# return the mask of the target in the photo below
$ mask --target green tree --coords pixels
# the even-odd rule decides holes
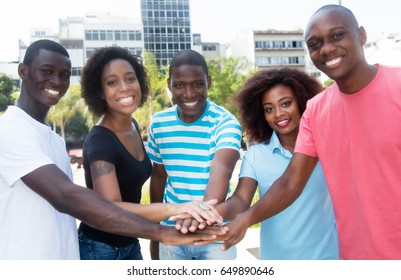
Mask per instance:
[[[84,140],[88,133],[90,128],[94,125],[88,125],[88,116],[85,111],[77,110],[70,120],[66,123],[65,127],[66,135],[66,139],[65,139],[68,149],[73,148],[79,148],[83,147]]]
[[[12,105],[16,102],[12,95],[15,90],[15,81],[10,77],[2,73],[0,73],[0,112],[2,112],[6,110],[7,106]]]
[[[326,80],[325,80],[323,84],[324,89],[325,88],[328,88],[330,86],[334,83],[334,80],[330,79]]]
[[[142,133],[142,137],[146,140],[149,133],[150,121],[153,114],[166,108],[172,105],[171,99],[167,89],[167,84],[166,82],[167,78],[159,69],[155,57],[152,53],[148,52],[143,52],[144,63],[145,67],[150,80],[150,93],[147,100],[143,106],[136,111],[133,115],[137,121],[140,127]]]
[[[228,58],[221,58],[212,61],[208,61],[209,74],[212,79],[212,86],[209,91],[208,96],[212,101],[219,105],[223,106],[233,114],[237,116],[238,114],[238,109],[234,101],[235,94],[241,87],[247,78],[254,73],[255,73],[256,69],[252,68],[250,64],[245,57],[232,57]]]
[[[53,124],[54,127],[60,127],[60,134],[63,139],[67,138],[66,137],[65,132],[65,126],[78,111],[83,112],[87,111],[85,106],[84,101],[81,97],[80,92],[80,86],[76,85],[71,85],[66,95],[56,105],[51,107],[49,111],[48,117],[48,121]]]

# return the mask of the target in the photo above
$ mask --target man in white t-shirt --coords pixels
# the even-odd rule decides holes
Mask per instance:
[[[216,234],[225,233],[224,229],[217,230],[213,227],[198,234],[194,233],[184,235],[172,228],[159,225],[151,222],[133,213],[120,209],[91,190],[74,184],[71,180],[72,176],[64,141],[49,128],[45,121],[49,108],[58,103],[68,90],[71,73],[71,63],[68,52],[58,43],[48,40],[37,40],[28,47],[23,61],[18,68],[18,73],[22,81],[21,92],[16,106],[10,106],[0,119],[0,259],[79,259],[78,241],[75,217],[96,228],[118,234],[155,240],[173,245],[190,244],[200,240],[213,240]]]

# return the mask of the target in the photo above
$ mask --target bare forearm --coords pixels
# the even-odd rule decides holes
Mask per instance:
[[[232,196],[226,201],[216,206],[217,211],[218,211],[223,218],[227,220],[231,220],[235,218],[237,214],[241,213],[248,209],[250,205],[250,204],[239,198],[234,196]]]
[[[178,212],[177,205],[166,203],[158,203],[142,204],[138,204],[123,202],[116,202],[115,204],[120,207],[126,210],[137,214],[149,220],[154,222],[158,222],[166,219],[170,217],[181,213]]]
[[[68,194],[66,194],[64,199],[69,202],[60,207],[59,211],[66,213],[77,218],[93,227],[104,231],[126,236],[144,238],[158,240],[160,232],[160,226],[137,214],[126,211],[104,199],[104,198],[92,191],[84,188],[82,190],[76,191],[72,191]]]
[[[207,201],[213,199],[217,199],[219,204],[220,203],[222,202],[226,199],[228,191],[230,178],[228,176],[224,175],[211,175],[209,179],[209,182],[204,196],[203,201]]]
[[[164,184],[162,183],[156,182],[152,182],[150,186],[150,202],[153,203],[161,203],[163,202],[164,190]]]
[[[163,165],[158,164],[154,163],[153,166],[152,173],[150,181],[150,202],[152,203],[159,202],[163,202],[164,191],[167,178],[167,174],[165,170]]]
[[[26,185],[50,203],[53,207],[59,211],[70,215],[96,228],[104,231],[127,236],[144,238],[162,242],[172,245],[185,244],[190,244],[195,241],[204,239],[209,240],[216,237],[207,233],[194,236],[184,236],[179,233],[173,228],[159,225],[148,220],[134,213],[131,213],[113,204],[94,191],[82,187],[74,184],[62,171],[53,164],[49,164],[38,168],[30,173],[21,178]]]
[[[257,189],[258,182],[254,179],[249,177],[242,177],[238,180],[238,184],[236,188],[234,193],[224,202],[220,204],[216,207],[219,212],[223,217],[225,219],[231,220],[235,218],[237,214],[242,212],[248,209],[252,202],[254,196]]]
[[[221,165],[223,166],[216,167],[211,171],[208,184],[205,193],[203,200],[206,201],[213,199],[217,199],[219,203],[224,202],[226,199],[229,187],[230,187],[230,182],[233,170],[233,166],[225,166]]]
[[[226,148],[217,151],[213,160],[211,166],[208,184],[205,193],[203,201],[207,201],[213,199],[217,199],[219,204],[220,203],[226,200],[228,190],[230,185],[230,181],[237,161],[239,157],[239,153],[235,150]]]

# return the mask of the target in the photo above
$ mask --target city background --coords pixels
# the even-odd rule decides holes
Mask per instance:
[[[276,52],[280,44],[269,46],[266,42],[282,41],[302,42],[302,33],[309,17],[317,8],[325,4],[341,4],[352,9],[360,22],[367,30],[370,52],[368,59],[373,62],[400,64],[400,53],[389,52],[389,48],[395,49],[401,32],[400,2],[395,0],[372,1],[354,0],[331,1],[323,0],[298,1],[290,0],[275,1],[263,0],[238,1],[218,0],[158,0],[154,1],[132,0],[115,0],[112,5],[97,2],[72,0],[59,7],[49,0],[28,1],[20,0],[9,3],[6,13],[0,18],[2,44],[0,54],[0,71],[18,79],[15,66],[24,56],[24,47],[34,40],[45,37],[64,42],[73,56],[74,77],[72,83],[78,83],[80,69],[94,48],[103,45],[117,44],[131,49],[133,53],[142,54],[145,49],[155,54],[158,63],[167,64],[173,53],[183,48],[201,49],[208,60],[217,56],[232,57],[246,57],[251,64],[262,67],[301,64],[307,72],[319,74],[310,64],[307,55],[299,53],[303,46],[291,53],[279,52],[266,53],[272,46]],[[271,31],[288,33],[280,37],[274,37]]]
[[[368,41],[364,48],[369,63],[380,63],[390,65],[401,65],[401,18],[399,14],[401,4],[395,0],[384,0],[377,2],[357,0],[327,1],[322,0],[300,1],[283,0],[278,2],[265,0],[235,1],[221,0],[115,0],[112,5],[88,1],[71,0],[62,7],[58,7],[50,0],[33,1],[21,0],[10,3],[9,10],[0,20],[2,27],[0,35],[3,39],[0,54],[0,76],[2,83],[0,89],[0,113],[5,110],[6,106],[14,103],[18,95],[20,82],[17,72],[18,65],[23,59],[27,46],[35,40],[46,38],[57,41],[67,48],[72,60],[72,74],[69,94],[56,106],[50,111],[48,121],[61,136],[66,140],[68,149],[80,148],[89,129],[96,121],[88,112],[80,96],[79,80],[82,67],[94,50],[102,46],[117,45],[126,48],[133,54],[142,56],[151,80],[152,93],[148,101],[134,116],[140,124],[143,138],[146,141],[150,118],[154,113],[172,105],[173,101],[166,87],[166,68],[173,55],[182,49],[192,49],[201,53],[207,59],[214,86],[209,90],[209,98],[218,104],[223,105],[236,116],[237,108],[233,102],[233,96],[245,80],[256,71],[263,69],[288,67],[305,71],[318,79],[326,86],[330,84],[330,80],[314,67],[309,58],[303,39],[304,28],[309,18],[318,7],[327,4],[341,4],[353,10],[360,23],[368,32]]]
[[[282,0],[278,1],[259,0],[239,1],[217,0],[116,0],[102,7],[102,2],[72,0],[57,7],[51,0],[33,1],[13,1],[8,8],[8,12],[0,19],[2,44],[0,55],[0,114],[17,99],[20,84],[17,69],[29,44],[38,39],[47,38],[61,43],[70,53],[72,64],[71,86],[68,94],[49,113],[49,125],[66,140],[74,169],[74,182],[85,186],[81,164],[81,148],[85,137],[90,128],[96,121],[88,112],[80,95],[79,81],[81,70],[87,59],[98,47],[116,45],[126,48],[133,54],[143,57],[152,85],[149,101],[133,115],[140,125],[144,141],[146,141],[151,115],[156,112],[172,105],[173,101],[166,87],[166,68],[174,54],[183,49],[194,49],[205,57],[214,82],[208,97],[218,104],[223,105],[236,116],[237,110],[232,97],[245,80],[256,71],[263,69],[288,67],[304,71],[317,78],[326,86],[330,84],[330,80],[314,67],[310,61],[303,40],[303,32],[308,19],[316,9],[325,4],[341,4],[351,9],[368,32],[368,41],[364,48],[368,63],[379,63],[388,65],[401,66],[401,18],[399,14],[401,4],[395,0],[369,1],[356,0],[330,1],[317,0],[305,1]],[[247,259],[258,256],[258,229],[250,229],[245,239],[238,245],[239,256]],[[240,164],[239,160],[230,184],[235,188]],[[147,240],[141,240],[142,246],[148,247]],[[143,193],[146,202],[147,184]]]
[[[82,144],[88,130],[96,121],[87,111],[80,96],[79,84],[81,69],[92,52],[101,46],[116,45],[126,48],[133,54],[142,56],[151,80],[152,93],[148,101],[134,116],[140,124],[143,138],[146,141],[150,118],[154,113],[172,105],[173,101],[166,87],[166,68],[174,54],[183,49],[192,49],[201,53],[207,59],[214,86],[209,90],[209,98],[218,104],[223,105],[236,116],[237,108],[233,102],[233,96],[245,80],[256,71],[263,69],[288,67],[305,71],[318,79],[326,86],[330,84],[330,80],[314,67],[309,58],[303,39],[304,28],[309,18],[318,7],[327,4],[340,4],[350,8],[367,31],[369,40],[365,46],[365,52],[368,62],[390,65],[401,65],[401,18],[398,14],[401,4],[395,0],[383,0],[379,2],[368,2],[360,0],[326,1],[322,0],[300,1],[284,0],[280,1],[256,0],[245,1],[211,0],[115,0],[112,5],[106,5],[92,1],[83,1],[71,0],[62,7],[58,7],[50,0],[35,1],[21,0],[10,3],[9,10],[0,20],[2,27],[0,35],[3,39],[0,54],[0,76],[2,83],[0,90],[0,113],[18,97],[20,81],[17,72],[18,65],[23,59],[27,47],[35,40],[46,38],[60,42],[70,53],[72,64],[71,86],[68,95],[49,113],[49,122],[60,135],[66,140],[68,149],[79,148]]]

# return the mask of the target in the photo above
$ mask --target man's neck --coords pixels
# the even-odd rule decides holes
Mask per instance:
[[[45,118],[46,119],[49,108],[40,108],[33,106],[26,102],[24,102],[24,98],[20,98],[15,105],[24,111],[30,116],[37,121],[41,123],[46,124]]]
[[[361,69],[357,70],[353,73],[352,78],[350,78],[343,80],[337,80],[336,82],[341,92],[345,94],[353,94],[360,91],[361,90],[371,83],[375,77],[378,71],[379,67],[377,64],[373,65],[371,65],[367,64],[366,66]]]

